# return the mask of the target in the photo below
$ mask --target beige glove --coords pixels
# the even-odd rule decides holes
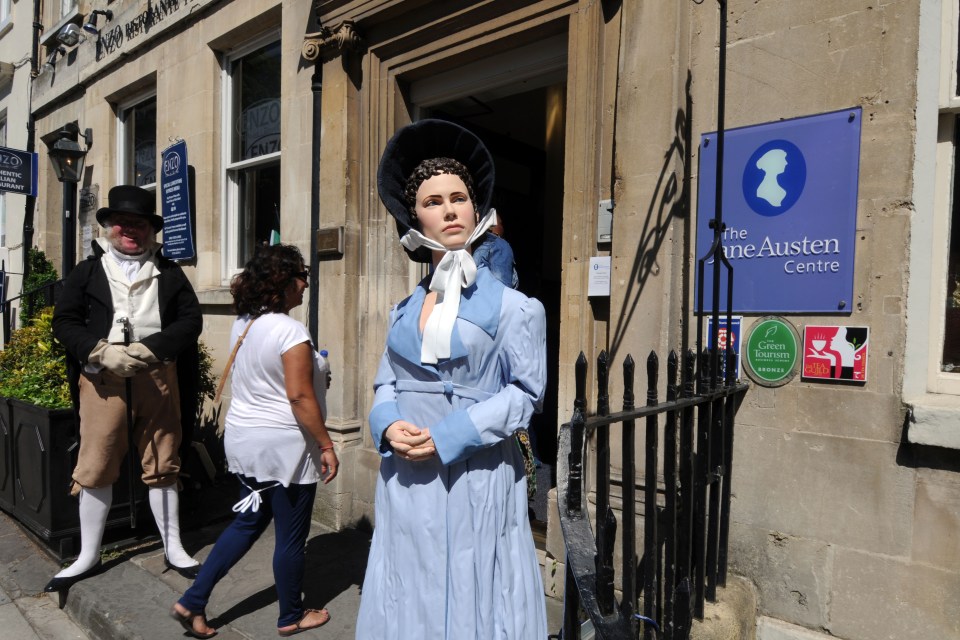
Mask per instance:
[[[154,355],[152,351],[140,342],[135,342],[126,347],[126,354],[145,363],[151,364],[158,363],[159,359]]]
[[[127,347],[123,345],[116,345],[110,344],[100,353],[100,364],[112,373],[125,378],[134,376],[138,371],[147,367],[148,363],[131,356],[126,351]]]
[[[88,356],[87,360],[90,364],[101,365],[101,357],[104,351],[110,344],[104,339],[100,339]]]

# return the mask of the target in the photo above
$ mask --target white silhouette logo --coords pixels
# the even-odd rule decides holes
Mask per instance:
[[[777,177],[785,171],[787,164],[786,158],[787,154],[783,149],[772,149],[764,154],[756,163],[756,167],[764,172],[764,177],[756,192],[756,196],[763,199],[774,206],[779,207],[787,194],[777,181]]]
[[[782,215],[797,203],[803,193],[806,181],[806,162],[800,149],[790,141],[782,139],[774,139],[760,145],[751,155],[744,167],[742,179],[742,193],[747,205],[758,214],[771,217]]]

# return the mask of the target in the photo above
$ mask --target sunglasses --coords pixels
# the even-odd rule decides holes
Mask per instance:
[[[302,279],[303,281],[307,282],[310,274],[308,269],[294,273],[293,276],[296,278]]]

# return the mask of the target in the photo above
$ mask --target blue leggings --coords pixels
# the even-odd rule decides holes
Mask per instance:
[[[256,513],[251,508],[239,513],[219,537],[194,582],[179,601],[180,605],[194,613],[204,611],[214,587],[246,553],[263,533],[271,520],[275,523],[276,540],[273,559],[273,568],[279,605],[278,628],[297,623],[304,615],[301,589],[305,564],[305,543],[310,527],[312,509],[316,492],[316,484],[292,484],[285,488],[280,485],[270,487],[273,483],[264,483],[241,475],[241,499],[251,494],[251,490],[267,488],[261,492],[262,503]]]

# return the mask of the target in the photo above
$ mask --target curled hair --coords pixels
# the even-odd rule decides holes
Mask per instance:
[[[272,312],[277,313],[284,312],[285,296],[291,281],[304,267],[303,256],[297,246],[282,244],[272,246],[260,245],[255,248],[254,255],[246,264],[243,271],[232,278],[230,289],[234,300],[233,305],[234,312],[240,315],[248,314],[255,317]]]
[[[464,165],[458,161],[450,158],[441,157],[428,159],[420,162],[407,179],[403,194],[404,200],[412,216],[416,219],[415,207],[417,198],[417,193],[422,183],[432,177],[443,174],[450,174],[459,177],[467,187],[469,197],[475,208],[477,203],[472,176]]]

